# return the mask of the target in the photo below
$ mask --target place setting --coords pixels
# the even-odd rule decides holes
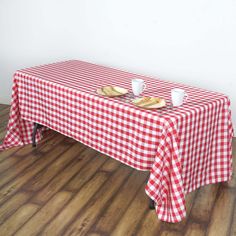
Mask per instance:
[[[144,80],[139,78],[135,78],[131,80],[131,82],[132,92],[129,92],[129,90],[123,87],[107,85],[97,89],[96,91],[99,95],[112,98],[118,98],[118,99],[132,104],[137,107],[144,109],[151,110],[155,110],[162,114],[166,114],[169,110],[173,110],[177,107],[179,107],[183,105],[187,100],[188,96],[186,92],[182,89],[178,88],[171,89],[170,93],[171,95],[171,100],[167,100],[163,98],[159,97],[149,96],[140,96],[146,88],[146,84]]]

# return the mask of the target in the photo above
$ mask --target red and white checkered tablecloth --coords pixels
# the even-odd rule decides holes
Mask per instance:
[[[229,99],[225,95],[175,83],[160,80],[76,60],[67,61],[20,70],[14,74],[14,81],[10,117],[7,134],[0,149],[5,149],[15,146],[29,144],[31,140],[33,122],[36,122],[81,142],[111,157],[136,169],[150,171],[150,177],[146,187],[146,192],[156,203],[156,211],[159,219],[168,222],[179,222],[186,216],[185,203],[185,195],[203,185],[230,180],[232,172],[232,148],[231,144],[233,133]],[[143,78],[148,86],[142,95],[157,96],[170,100],[170,90],[177,87],[185,89],[189,96],[187,103],[180,107],[162,112],[158,110],[146,110],[136,107],[124,99],[118,98],[105,98],[96,94],[96,88],[107,85],[114,85],[126,88],[131,92],[131,82],[133,78]],[[37,134],[37,141],[41,135]]]

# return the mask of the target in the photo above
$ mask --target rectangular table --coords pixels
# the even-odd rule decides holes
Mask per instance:
[[[146,194],[156,202],[156,212],[160,220],[171,222],[179,222],[186,216],[185,201],[186,194],[201,186],[229,180],[232,174],[232,142],[233,130],[231,121],[230,102],[227,96],[214,92],[126,72],[77,60],[71,60],[20,70],[14,74],[12,101],[7,134],[0,149],[4,149],[19,145],[23,145],[31,143],[33,123],[37,123],[61,133],[76,140],[136,169],[144,171],[150,171],[150,177],[146,187]],[[110,85],[120,86],[131,90],[131,82],[132,78],[140,78],[145,80],[147,87],[144,92],[143,96],[158,96],[170,101],[170,89],[175,88],[183,88],[189,96],[187,103],[178,108],[162,110],[146,110],[136,107],[124,98],[106,98],[96,94],[96,89],[101,86]],[[38,132],[35,139],[40,140],[42,132]]]

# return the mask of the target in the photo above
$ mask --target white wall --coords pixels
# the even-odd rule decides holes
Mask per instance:
[[[26,0],[0,0],[0,103],[10,103],[12,75],[16,69],[67,59],[81,59],[148,75],[152,75],[168,80],[177,81],[225,93],[231,97],[234,123],[236,127],[236,0],[200,0],[196,1],[186,0],[107,0]]]

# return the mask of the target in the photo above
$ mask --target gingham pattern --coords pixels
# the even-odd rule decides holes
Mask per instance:
[[[203,185],[217,182],[228,181],[232,173],[232,150],[231,142],[233,134],[229,100],[225,95],[200,89],[138,75],[81,61],[71,60],[17,71],[14,75],[14,79],[11,110],[7,134],[3,144],[0,149],[4,149],[19,145],[31,144],[32,122],[36,122],[75,139],[136,169],[150,171],[150,177],[146,187],[146,192],[156,203],[156,211],[159,219],[164,221],[173,222],[181,221],[186,214],[185,205],[185,194]],[[130,83],[132,78],[141,78],[145,80],[147,85],[144,95],[158,96],[170,100],[170,90],[177,87],[185,89],[189,96],[188,102],[180,108],[152,111],[138,108],[129,103],[125,99],[117,98],[105,98],[97,95],[95,91],[98,87],[106,85],[115,85],[125,87],[131,91]],[[39,132],[36,140],[40,139]]]

